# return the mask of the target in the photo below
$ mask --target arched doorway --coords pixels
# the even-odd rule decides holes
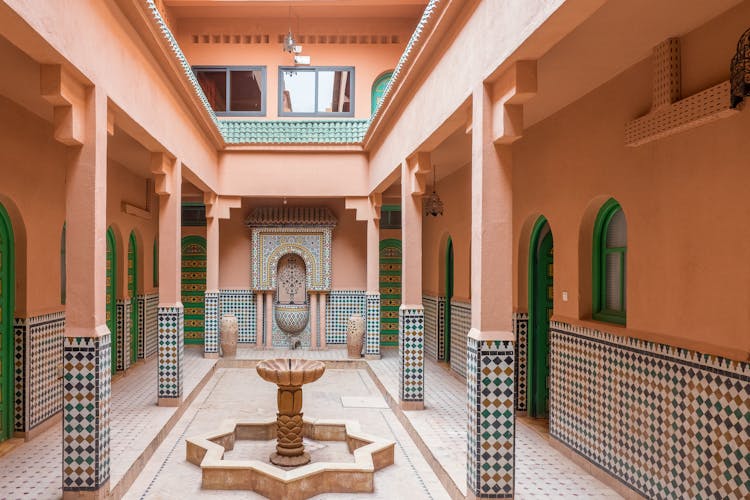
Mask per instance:
[[[373,114],[384,97],[385,91],[390,80],[393,74],[392,70],[382,74],[377,78],[373,84],[371,92],[371,114]]]
[[[381,346],[398,346],[398,336],[399,308],[401,304],[401,275],[402,253],[401,241],[396,239],[387,239],[380,242],[380,263],[379,280],[381,299],[381,319],[380,334]]]
[[[138,320],[138,302],[137,297],[138,285],[137,280],[138,274],[137,241],[134,232],[131,232],[129,239],[128,250],[128,292],[130,299],[130,358],[131,364],[135,363],[137,359],[139,329]]]
[[[12,371],[13,363],[13,327],[14,303],[15,263],[14,254],[15,248],[11,221],[6,209],[0,203],[0,442],[11,437],[13,426],[13,375]]]
[[[453,296],[454,282],[454,256],[452,240],[449,236],[447,243],[445,258],[445,293],[444,316],[444,357],[445,361],[450,362],[451,344],[451,301]]]
[[[106,323],[110,332],[111,342],[111,374],[115,375],[117,364],[117,346],[116,323],[116,264],[117,260],[116,251],[115,238],[113,229],[109,226],[106,235]]]
[[[529,261],[529,327],[528,350],[528,392],[527,405],[529,417],[547,418],[549,413],[549,322],[553,309],[553,256],[554,252],[553,237],[549,224],[543,216],[535,224],[531,237]]]
[[[202,344],[204,340],[204,316],[206,281],[206,240],[202,236],[185,236],[182,240],[182,278],[181,299],[184,306],[184,332],[186,344]]]

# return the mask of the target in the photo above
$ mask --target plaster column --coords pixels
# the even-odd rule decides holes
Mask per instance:
[[[181,296],[181,162],[170,158],[166,153],[153,153],[152,158],[152,167],[156,180],[155,184],[159,199],[159,297],[158,320],[158,405],[163,406],[180,406],[183,394],[184,321],[184,311]]]
[[[204,358],[217,358],[219,351],[219,218],[207,214],[206,245],[206,285],[204,315]]]
[[[327,319],[327,292],[321,292],[319,299],[319,323],[320,327],[319,332],[319,338],[318,349],[327,349],[326,337]]]
[[[269,348],[273,348],[273,340],[272,336],[273,328],[273,291],[265,291],[265,332],[264,347]]]
[[[422,196],[424,192],[423,175],[429,168],[429,155],[419,153],[412,162],[404,161],[401,166],[402,242],[402,304],[399,309],[399,398],[401,408],[405,410],[420,410],[424,408],[424,309],[422,303]]]
[[[319,326],[318,313],[318,293],[312,291],[309,296],[310,300],[309,306],[310,308],[310,349],[317,349],[318,337]]]
[[[380,239],[378,206],[373,212],[367,222],[367,280],[366,303],[366,322],[365,359],[380,359],[380,302],[379,279],[380,268],[379,263],[379,243]]]
[[[110,464],[111,332],[107,329],[105,302],[107,183],[107,97],[99,88],[81,88],[81,102],[73,106],[82,115],[71,117],[83,129],[80,146],[70,151],[65,184],[67,247],[66,322],[63,342],[62,441],[62,480],[63,498],[104,498],[109,494]],[[72,113],[68,106],[57,106],[54,111],[56,122],[59,113]]]
[[[255,291],[256,311],[256,323],[255,327],[256,337],[256,348],[259,349],[263,347],[263,303],[263,295],[264,295],[262,291],[257,290]]]
[[[493,140],[493,105],[489,89],[482,84],[473,92],[471,197],[472,207],[471,289],[472,318],[467,343],[467,405],[469,421],[467,455],[467,498],[512,498],[514,494],[514,456],[515,434],[514,391],[514,337],[512,331],[512,204],[511,159],[509,146],[496,146]],[[502,119],[504,111],[494,119]]]

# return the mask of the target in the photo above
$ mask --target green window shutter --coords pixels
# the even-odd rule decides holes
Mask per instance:
[[[625,325],[626,321],[626,264],[627,242],[627,224],[625,216],[619,203],[615,199],[610,199],[603,205],[598,214],[594,229],[592,282],[593,296],[593,319]]]
[[[392,76],[393,72],[388,72],[375,79],[377,80],[373,83],[371,95],[371,114],[374,114],[377,108],[385,95],[385,91]]]

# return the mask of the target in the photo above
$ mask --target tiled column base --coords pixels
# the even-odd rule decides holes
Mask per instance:
[[[108,492],[108,484],[110,472],[109,444],[110,440],[111,360],[110,355],[111,337],[109,333],[100,337],[65,337],[63,343],[64,377],[63,390],[63,444],[62,448],[63,488],[64,497],[104,497]]]
[[[380,292],[366,292],[366,346],[365,355],[366,359],[380,359]]]
[[[183,390],[183,366],[184,344],[184,310],[181,305],[169,307],[158,307],[158,401],[160,406],[178,406],[181,401]]]
[[[418,410],[424,408],[424,309],[422,305],[401,305],[399,311],[399,395],[401,408],[405,410]]]
[[[116,363],[117,371],[124,371],[130,367],[131,359],[130,354],[131,332],[131,301],[128,297],[124,299],[118,299],[116,303],[116,350]]]
[[[213,358],[218,357],[219,349],[219,292],[211,292],[207,291],[205,294],[204,319],[204,327],[205,331],[204,338],[204,357],[209,358]]]
[[[472,328],[467,341],[467,374],[468,418],[469,422],[467,454],[467,498],[512,498],[514,494],[514,455],[515,433],[514,392],[514,346],[512,341],[494,340],[479,340],[475,338],[477,331]]]

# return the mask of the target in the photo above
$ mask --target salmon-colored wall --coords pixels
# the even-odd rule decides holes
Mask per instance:
[[[591,319],[591,228],[598,209],[611,195],[621,203],[628,221],[627,281],[627,329],[600,323],[601,329],[741,359],[750,359],[750,286],[750,239],[743,228],[750,215],[750,202],[746,192],[750,181],[746,151],[750,128],[750,113],[743,113],[632,149],[624,146],[624,124],[650,107],[652,71],[648,58],[567,108],[525,131],[514,150],[515,306],[524,311],[527,306],[527,260],[530,226],[541,213],[548,219],[553,233],[555,249],[554,313],[557,318],[574,321]],[[683,47],[683,74],[689,75],[686,87],[695,90],[694,80],[710,86],[728,77],[729,56],[723,61],[725,72],[717,72],[714,58],[698,58],[694,52],[702,50],[701,36],[712,46],[722,45],[723,52],[730,55],[743,28],[733,15],[725,15],[690,35]],[[700,79],[702,63],[713,78]],[[562,291],[568,291],[569,301],[561,301]]]
[[[286,19],[255,19],[180,19],[177,24],[177,40],[191,65],[198,66],[266,66],[266,117],[272,119],[278,118],[278,67],[283,66],[294,66],[293,57],[282,51],[277,39],[278,34],[286,34],[290,26]],[[294,34],[340,34],[344,25],[346,34],[396,34],[399,38],[399,44],[339,44],[297,43],[303,46],[302,54],[311,56],[311,66],[355,66],[354,114],[356,118],[369,118],[371,110],[371,89],[374,82],[383,72],[394,69],[418,20],[396,19],[333,19],[317,18],[301,20],[301,25],[294,19],[291,27]],[[193,36],[213,35],[256,34],[270,34],[269,44],[245,43],[195,43]]]
[[[444,204],[444,215],[437,217],[427,216],[423,218],[422,236],[423,246],[423,294],[434,296],[445,296],[445,260],[448,237],[452,240],[454,255],[454,295],[455,300],[468,302],[470,298],[471,278],[470,256],[471,242],[471,170],[470,165],[466,165],[448,176],[438,181],[436,190]]]
[[[327,207],[334,213],[339,221],[333,231],[332,246],[332,288],[338,290],[366,290],[366,222],[356,220],[354,211],[345,209],[344,199],[288,199],[288,206]],[[250,198],[243,200],[242,209],[232,209],[230,219],[221,221],[220,230],[220,288],[249,288],[251,283],[250,254],[251,242],[250,231],[243,222],[254,208],[266,206],[281,206],[281,199]]]

